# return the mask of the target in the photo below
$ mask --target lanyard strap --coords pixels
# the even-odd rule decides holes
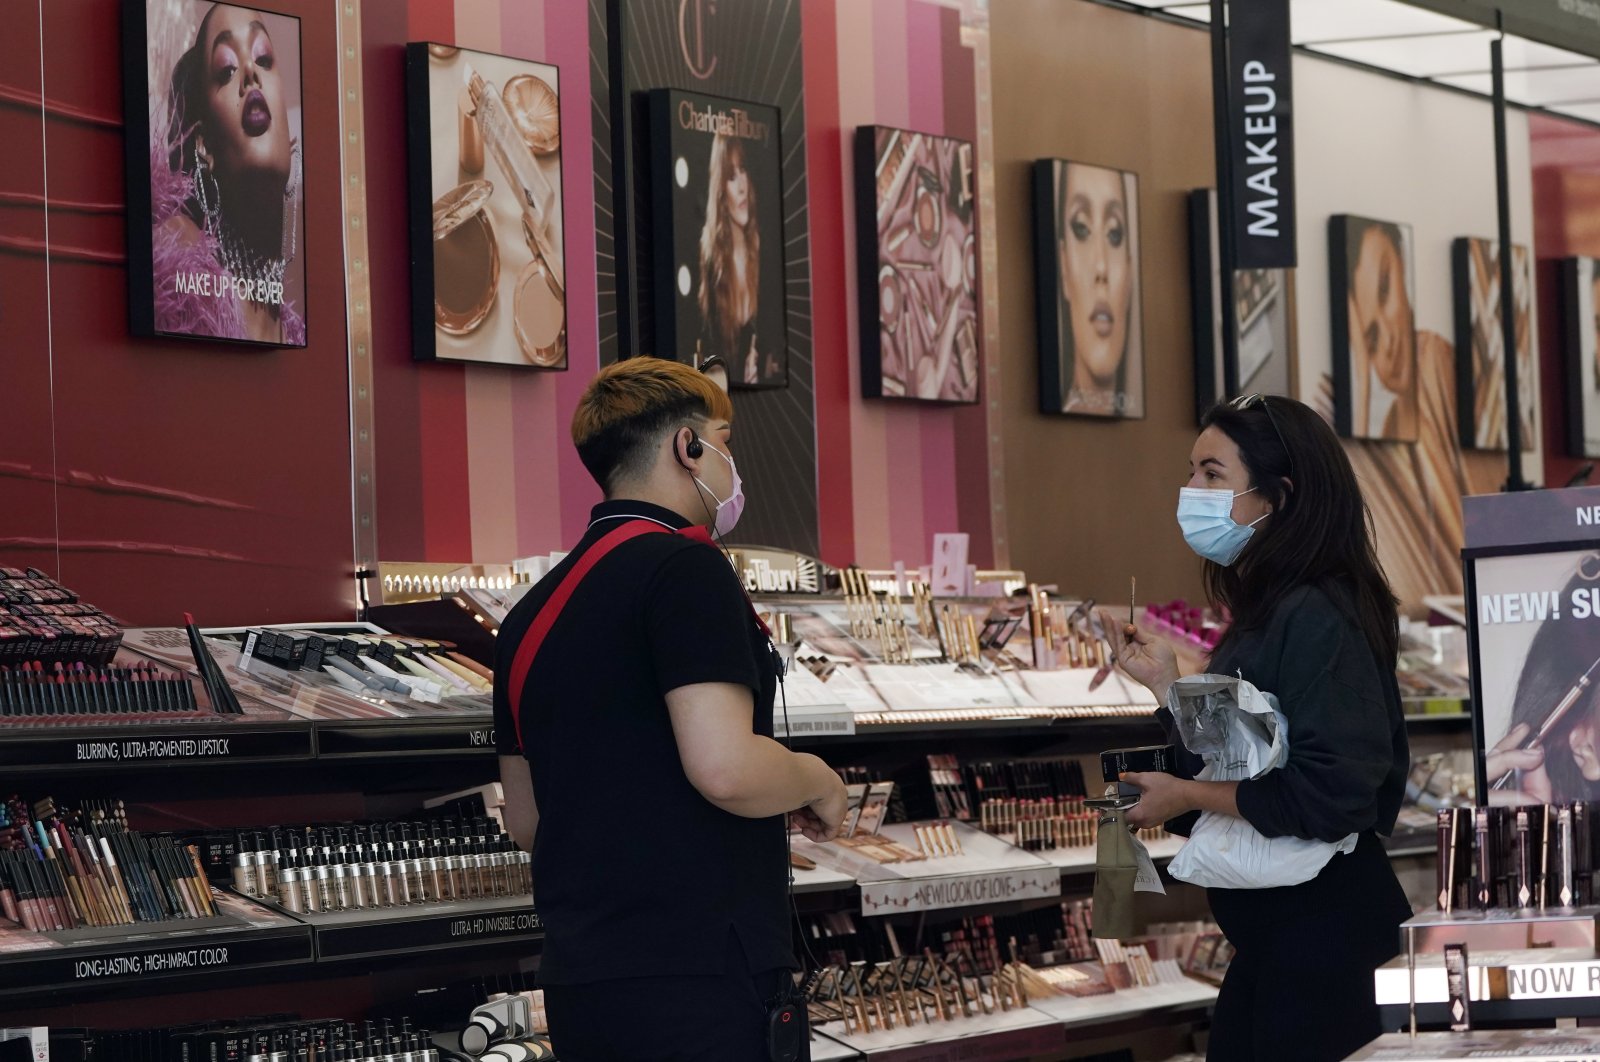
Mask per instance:
[[[599,561],[624,542],[648,533],[671,533],[669,528],[642,519],[630,521],[609,532],[595,543],[568,572],[539,612],[518,646],[511,665],[507,694],[516,731],[518,750],[522,749],[522,704],[524,687],[533,662],[548,633],[565,608],[578,584]]]

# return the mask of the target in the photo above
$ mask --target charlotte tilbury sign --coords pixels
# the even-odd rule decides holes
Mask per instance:
[[[733,564],[747,590],[752,593],[805,594],[820,594],[822,587],[822,564],[815,559],[799,553],[769,548],[740,546],[731,548]]]

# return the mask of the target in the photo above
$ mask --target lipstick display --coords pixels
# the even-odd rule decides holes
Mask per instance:
[[[0,666],[0,725],[45,726],[78,723],[137,722],[205,718],[212,714],[198,706],[191,683],[185,676],[147,666],[125,667],[92,667],[79,662],[68,665],[58,662],[48,666],[38,660],[14,668]]]

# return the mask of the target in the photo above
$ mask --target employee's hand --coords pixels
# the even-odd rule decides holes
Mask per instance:
[[[1159,703],[1166,704],[1167,688],[1180,677],[1176,654],[1171,646],[1152,637],[1136,626],[1118,622],[1109,611],[1100,610],[1101,623],[1108,637],[1118,638],[1116,649],[1117,662],[1124,671],[1151,691]]]
[[[836,773],[819,759],[817,763],[820,768],[818,776],[823,790],[822,794],[791,815],[792,823],[809,839],[819,843],[831,840],[838,836],[848,808],[848,796],[845,785]]]
[[[1515,770],[1520,772],[1521,790],[1491,790],[1489,795],[1490,805],[1554,804],[1552,788],[1545,766],[1545,750],[1542,746],[1529,750],[1521,749],[1532,731],[1528,723],[1515,725],[1486,755],[1485,774],[1490,784],[1508,771]]]
[[[1130,826],[1139,829],[1153,827],[1195,809],[1189,798],[1191,783],[1168,774],[1159,772],[1128,772],[1121,775],[1120,779],[1141,789],[1141,801],[1127,812],[1127,821]]]

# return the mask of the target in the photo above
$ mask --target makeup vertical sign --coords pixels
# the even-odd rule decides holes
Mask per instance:
[[[1297,265],[1296,216],[1294,165],[1292,60],[1290,34],[1290,0],[1234,0],[1229,6],[1228,59],[1232,214],[1235,248],[1235,269],[1293,268]]]

